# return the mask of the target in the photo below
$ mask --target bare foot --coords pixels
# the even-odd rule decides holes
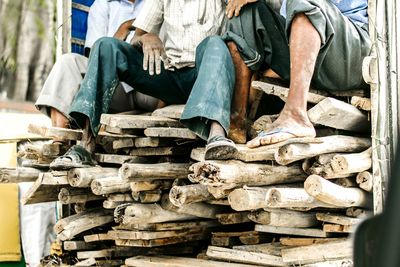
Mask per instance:
[[[261,132],[258,137],[255,138],[247,143],[247,146],[251,148],[278,143],[292,138],[309,137],[315,137],[316,133],[314,128],[312,124],[309,120],[307,114],[295,114],[291,112],[283,110],[278,119],[274,122],[272,124],[267,131]]]

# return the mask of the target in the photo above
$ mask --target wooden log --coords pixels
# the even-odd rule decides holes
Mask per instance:
[[[279,187],[291,187],[296,186],[300,187],[300,184],[293,185],[280,185],[261,187],[252,187],[244,186],[243,188],[239,188],[234,190],[229,194],[228,199],[229,203],[233,209],[237,211],[254,210],[268,207],[269,204],[268,199],[269,194],[271,189]]]
[[[265,266],[286,266],[283,262],[281,257],[260,253],[243,251],[231,249],[212,246],[209,246],[206,254],[209,258],[214,259],[230,261],[244,263],[249,264],[253,264]]]
[[[333,98],[326,98],[308,111],[308,116],[311,122],[316,125],[322,125],[338,129],[350,131],[361,132],[369,132],[371,128],[370,123],[367,116],[362,112],[355,107],[350,104],[343,102]],[[342,118],[346,118],[345,120]]]
[[[75,203],[73,207],[76,214],[82,213],[83,212],[87,210],[86,203],[86,202],[84,203]]]
[[[209,161],[196,163],[191,166],[191,169],[194,173],[192,179],[196,182],[207,185],[217,187],[231,184],[240,185],[268,185],[275,184],[290,183],[304,180],[305,175],[301,168],[300,164],[296,164],[288,166],[275,166],[271,164],[247,164],[240,161],[231,160],[229,161]]]
[[[75,251],[88,250],[95,249],[97,245],[95,244],[86,243],[85,241],[65,241],[64,243],[63,241],[63,246],[64,250],[69,251]]]
[[[286,235],[311,236],[309,237],[328,237],[328,234],[320,229],[314,228],[304,228],[284,227],[279,227],[267,225],[263,225],[257,224],[255,227],[255,231],[270,233]]]
[[[177,236],[166,238],[159,239],[145,240],[123,240],[121,239],[115,240],[117,246],[144,247],[156,247],[175,244],[183,243],[187,242],[194,241],[204,240],[209,238],[209,234],[204,232],[202,233],[193,234],[189,234],[182,236]]]
[[[180,119],[181,116],[185,107],[185,105],[168,105],[168,106],[161,108],[157,109],[151,114],[152,116],[169,118],[174,119]]]
[[[259,81],[253,81],[252,83],[252,87],[258,90],[264,91],[267,94],[278,96],[280,98],[285,102],[287,98],[289,93],[289,88],[277,85]],[[307,102],[311,103],[316,104],[320,102],[326,98],[326,96],[311,92],[310,91],[307,95]]]
[[[354,206],[359,207],[370,207],[372,203],[372,197],[366,192],[358,188],[345,188],[335,184],[319,176],[315,175],[311,175],[305,180],[304,187],[307,193],[319,200],[326,203],[339,207],[346,208]]]
[[[172,185],[172,181],[170,180],[154,180],[150,181],[144,181],[130,182],[130,187],[132,192],[136,192],[149,191],[160,189],[161,190],[165,190],[170,189]]]
[[[82,137],[82,132],[81,130],[77,130],[62,128],[56,127],[38,126],[40,125],[29,124],[28,128],[28,132],[40,135],[44,137],[55,138],[61,138],[65,140],[80,140]]]
[[[282,227],[302,228],[313,227],[319,225],[314,212],[303,212],[286,210],[282,210],[274,209],[276,210],[260,211],[255,211],[249,214],[249,219],[258,224]]]
[[[322,142],[320,143],[294,143],[283,146],[279,148],[275,155],[275,159],[279,164],[284,165],[290,164],[290,163],[307,158],[311,158],[321,154],[333,153],[348,152],[360,152],[367,149],[371,146],[371,138],[365,138],[347,136],[338,135],[334,136],[330,136],[317,138],[316,139]]]
[[[130,185],[128,181],[123,180],[117,176],[115,177],[110,177],[99,179],[94,179],[91,184],[91,188],[92,192],[96,195],[103,195],[115,193],[122,193],[130,191]]]
[[[371,111],[371,99],[357,96],[353,96],[351,99],[351,104],[357,108],[358,108],[365,111]]]
[[[352,217],[355,218],[365,218],[373,215],[373,213],[371,211],[360,208],[355,207],[351,207],[346,209],[346,216]]]
[[[85,212],[75,215],[68,217],[57,222],[55,226],[55,229],[58,234],[57,238],[63,241],[71,239],[78,234],[96,227],[101,226],[114,221],[114,218],[112,212],[107,210],[101,209],[96,209],[92,210],[89,210]]]
[[[160,201],[162,196],[162,191],[160,190],[154,190],[150,191],[134,192],[132,192],[133,199],[136,201],[138,201],[141,203],[154,203]]]
[[[149,164],[145,164],[127,163],[122,165],[120,169],[120,177],[126,180],[133,181],[145,181],[157,179],[186,179],[189,173],[189,169],[190,165],[185,163],[167,163]]]
[[[333,170],[337,173],[341,174],[346,173],[357,173],[368,170],[372,167],[372,149],[370,148],[360,153],[347,154],[335,155],[331,161],[331,165]]]
[[[243,223],[250,222],[250,219],[248,218],[249,212],[237,212],[233,213],[229,213],[217,214],[216,217],[221,224],[224,225],[240,224]]]
[[[309,209],[321,207],[322,208],[337,208],[336,206],[319,201],[313,197],[308,194],[303,188],[289,187],[283,187],[281,188],[277,187],[271,189],[267,197],[268,208],[299,208],[307,210]]]
[[[135,115],[128,115],[102,114],[101,119],[101,123],[111,127],[117,127],[123,129],[144,129],[152,127],[182,127],[181,123],[177,120],[160,117],[153,116]]]
[[[112,176],[116,176],[118,173],[118,169],[116,168],[105,168],[98,166],[94,167],[86,168],[79,168],[71,169],[68,173],[68,181],[71,186],[84,188],[85,187],[90,187],[91,183],[94,179],[99,179]]]
[[[0,183],[12,183],[29,182],[33,182],[37,180],[39,175],[41,172],[40,170],[33,168],[21,167],[17,167],[19,168],[0,168]]]
[[[343,241],[348,239],[346,238],[311,238],[295,237],[297,238],[289,237],[282,237],[279,239],[279,243],[283,246],[292,247],[296,247],[307,246],[315,244],[321,244],[333,242],[338,241]]]
[[[204,218],[215,219],[217,214],[221,213],[226,209],[223,207],[209,204],[200,202],[193,203],[181,205],[179,207],[174,205],[170,200],[170,198],[168,194],[164,194],[161,200],[161,207],[166,210],[176,212],[181,214],[185,214],[192,215],[197,217]]]
[[[148,137],[172,138],[175,138],[193,140],[198,139],[198,136],[193,132],[186,128],[172,128],[162,127],[159,127],[155,128],[148,128],[144,130],[144,134]]]
[[[250,131],[249,129],[249,134],[251,138],[255,138],[261,130],[262,131],[268,129],[271,125],[279,116],[279,114],[274,114],[276,115],[263,115],[261,116],[256,120],[254,122],[251,126]]]
[[[371,173],[367,171],[363,171],[358,174],[356,178],[356,181],[360,188],[368,192],[372,192],[373,190],[373,178],[372,173]]]
[[[85,203],[89,201],[99,200],[104,199],[104,197],[96,195],[93,194],[90,190],[83,188],[61,188],[59,193],[58,196],[58,200],[63,204],[81,203]]]
[[[326,165],[321,165],[320,163],[316,162],[314,162],[312,166],[307,170],[307,174],[315,174],[327,179],[334,179],[351,177],[355,175],[355,173],[338,173],[334,171],[330,163],[324,164]]]
[[[329,260],[333,260],[345,258],[351,258],[353,251],[352,244],[351,240],[345,240],[341,241],[338,241],[321,244],[316,244],[308,246],[299,247],[293,248],[282,249],[282,258],[284,263],[289,264],[306,264],[325,261]]]
[[[228,196],[237,186],[236,184],[231,184],[227,186],[217,186],[219,187],[211,186],[207,186],[207,189],[210,194],[217,200],[219,200],[226,199]],[[190,175],[189,176],[190,178]]]
[[[347,225],[347,226],[351,225],[355,225],[360,223],[361,221],[361,219],[349,217],[338,214],[320,213],[320,212],[316,214],[316,219],[325,223],[329,223],[341,225]]]
[[[103,207],[107,209],[115,209],[116,207],[125,203],[133,203],[134,201],[131,194],[125,193],[127,194],[114,194],[108,195],[107,200],[106,199],[103,203]]]
[[[119,206],[123,204],[133,203],[136,201],[119,201],[105,200],[103,203],[103,208],[106,209],[114,210],[115,209]]]
[[[193,185],[176,186],[172,187],[169,194],[170,202],[171,200],[172,204],[178,207],[192,203],[205,201],[214,199],[214,197],[208,192],[207,187],[207,186],[200,184],[191,184]]]
[[[127,259],[125,262],[127,266],[144,267],[184,267],[191,266],[214,267],[248,267],[248,265],[216,261],[205,260],[192,258],[179,257],[157,256],[150,257],[148,256],[138,256],[136,257]]]
[[[357,187],[357,184],[354,178],[354,177],[350,178],[341,178],[333,180],[331,180],[331,181],[340,186],[348,188],[351,187]]]
[[[131,224],[136,223],[134,224],[145,223],[155,223],[176,221],[180,221],[189,220],[197,218],[198,217],[194,216],[168,211],[164,209],[158,204],[136,204],[136,203],[128,206],[125,210],[125,214],[123,220],[123,224]]]

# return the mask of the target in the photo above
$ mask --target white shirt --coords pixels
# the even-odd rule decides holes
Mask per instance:
[[[136,18],[143,4],[144,0],[136,0],[134,4],[127,0],[96,0],[92,5],[89,12],[88,19],[88,26],[85,44],[85,47],[91,48],[95,41],[102,37],[112,37],[116,32],[121,24],[125,22]],[[130,34],[127,39],[128,42],[134,36]]]
[[[197,46],[202,40],[211,35],[220,34],[225,23],[225,0],[149,0],[144,3],[143,8],[133,24],[134,26],[147,32],[158,34],[162,25],[165,34],[163,42],[167,56],[171,65],[176,68],[188,67],[193,67],[195,60],[195,51]]]

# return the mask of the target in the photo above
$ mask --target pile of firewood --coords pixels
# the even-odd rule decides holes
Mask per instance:
[[[27,204],[58,200],[62,205],[62,214],[55,227],[58,240],[62,243],[64,260],[80,266],[184,266],[289,266],[298,264],[305,266],[327,261],[333,266],[352,266],[352,242],[349,235],[372,207],[371,140],[369,136],[368,99],[353,97],[352,104],[311,91],[309,98],[312,107],[308,113],[317,130],[318,138],[298,138],[252,150],[241,144],[235,159],[227,161],[204,161],[204,143],[178,122],[183,106],[171,106],[157,110],[153,114],[131,115],[102,115],[102,129],[97,139],[98,146],[96,156],[99,165],[91,168],[78,168],[66,171],[53,171],[46,169],[50,160],[61,153],[56,144],[48,144],[24,150],[20,155],[31,160],[25,168],[1,170],[1,180],[30,180],[38,178],[24,199]],[[81,131],[31,126],[30,131],[49,137],[61,137],[68,140],[79,140],[82,136]],[[285,99],[287,88],[255,82],[253,87]],[[266,115],[259,118],[248,132],[253,135],[276,119],[276,115]],[[39,159],[36,165],[31,159]]]

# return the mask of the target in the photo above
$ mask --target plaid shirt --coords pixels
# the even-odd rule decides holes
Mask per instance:
[[[163,39],[165,48],[170,64],[177,69],[185,67],[194,67],[196,47],[202,40],[209,36],[217,34],[221,34],[223,26],[225,25],[225,0],[149,0],[145,2],[139,15],[133,25],[136,27],[145,31],[158,34],[162,25],[165,35]]]

